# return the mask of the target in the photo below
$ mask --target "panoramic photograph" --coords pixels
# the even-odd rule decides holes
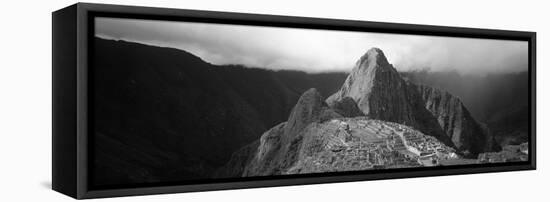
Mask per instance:
[[[91,183],[96,186],[103,186],[255,177],[430,167],[488,164],[529,161],[529,84],[528,41],[521,41],[381,33],[170,21],[95,17],[90,73],[92,77],[93,119],[91,139],[92,155]]]

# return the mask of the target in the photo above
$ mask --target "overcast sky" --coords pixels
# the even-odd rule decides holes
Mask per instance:
[[[213,64],[242,64],[246,66],[273,69],[295,69],[310,72],[339,71],[350,71],[359,57],[372,47],[377,47],[383,50],[389,61],[400,71],[422,68],[429,68],[434,71],[442,71],[455,70],[461,73],[493,73],[526,71],[528,64],[528,43],[523,41],[514,41],[462,38],[356,32],[252,26],[144,20],[105,18],[96,18],[95,28],[97,37],[130,41],[158,46],[178,48],[192,53]]]

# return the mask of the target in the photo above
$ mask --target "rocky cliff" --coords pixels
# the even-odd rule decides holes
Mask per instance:
[[[257,149],[249,154],[253,157],[247,160],[246,165],[242,173],[243,176],[262,176],[279,174],[295,163],[297,159],[298,150],[301,146],[302,139],[304,135],[303,130],[312,123],[321,122],[342,116],[328,107],[316,89],[310,89],[302,95],[293,109],[287,121],[276,126],[265,132],[261,137]]]
[[[467,109],[457,97],[443,91],[411,83],[403,79],[388,61],[380,49],[373,48],[360,58],[340,89],[324,101],[315,89],[308,90],[301,96],[286,122],[280,124],[265,132],[258,142],[251,145],[257,149],[247,147],[234,154],[236,160],[230,162],[230,167],[237,166],[227,177],[246,176],[261,176],[272,175],[391,168],[414,167],[430,165],[449,165],[470,162],[456,159],[456,151],[474,156],[479,153],[491,150],[491,139],[479,124],[470,115]],[[425,157],[425,153],[431,153],[438,157]]]
[[[362,113],[370,118],[399,123],[411,126],[426,134],[436,137],[436,138],[452,147],[453,143],[440,127],[437,121],[425,107],[422,99],[416,89],[404,80],[401,77],[397,71],[387,60],[381,49],[373,48],[369,50],[357,61],[355,66],[339,91],[338,91],[326,100],[330,106],[334,106],[348,97],[354,100]]]
[[[425,135],[421,132],[407,126],[395,123],[372,119],[363,116],[350,118],[343,117],[326,106],[314,89],[303,94],[287,122],[282,123],[265,132],[258,142],[254,142],[235,153],[232,159],[224,168],[220,169],[218,177],[238,177],[261,176],[331,172],[353,171],[374,169],[420,167],[427,165],[419,160],[421,152],[437,148],[440,153],[433,157],[453,161],[449,156],[453,155],[455,150],[447,146],[433,137]],[[429,166],[433,166],[432,159],[427,159]],[[430,145],[425,147],[421,145]]]
[[[374,169],[376,166],[395,167],[408,167],[421,166],[414,160],[405,158],[399,151],[406,152],[402,142],[396,140],[398,137],[395,132],[398,128],[406,127],[397,124],[378,120],[373,120],[363,116],[352,118],[346,118],[336,111],[329,107],[315,89],[310,89],[303,94],[289,116],[288,121],[281,123],[265,132],[258,141],[251,144],[234,153],[228,164],[219,170],[217,177],[263,176],[304,173]],[[354,112],[352,103],[346,101],[340,105],[348,105]],[[421,134],[411,128],[410,131]]]
[[[471,115],[459,98],[456,97],[447,92],[432,87],[421,85],[416,85],[418,91],[421,95],[426,107],[437,119],[439,124],[447,135],[449,136],[456,147],[460,150],[469,153],[477,154],[482,152],[491,151],[494,145],[494,140],[488,133]]]
[[[528,97],[529,87],[529,72],[526,71],[520,72],[501,73],[482,75],[461,74],[455,71],[432,71],[425,69],[423,70],[413,70],[400,73],[402,77],[411,82],[443,90],[459,98],[475,120],[486,125],[491,134],[495,138],[497,147],[503,147],[510,144],[515,145],[528,141],[529,117],[528,99],[524,99]]]
[[[347,76],[345,73],[323,73],[313,74],[296,71],[276,71],[232,65],[213,65],[190,53],[182,50],[152,46],[136,43],[95,38],[93,42],[94,50],[93,59],[94,97],[94,122],[93,131],[94,163],[92,184],[100,186],[106,185],[203,179],[211,177],[214,171],[233,159],[231,155],[241,148],[250,146],[251,142],[258,141],[260,135],[271,127],[287,120],[290,112],[304,91],[314,87],[319,90],[320,94],[329,95],[335,92]],[[244,156],[234,155],[235,159]]]
[[[331,103],[331,107],[335,110],[340,114],[346,117],[353,117],[364,116],[363,112],[359,109],[356,103],[352,98],[348,97],[344,97],[343,99],[336,101],[335,101]]]

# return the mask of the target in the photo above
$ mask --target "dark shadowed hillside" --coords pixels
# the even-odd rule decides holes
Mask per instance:
[[[426,70],[417,71],[401,72],[401,75],[413,82],[437,88],[443,89],[460,98],[472,113],[475,118],[484,122],[492,118],[491,116],[511,106],[516,106],[527,105],[528,99],[524,99],[528,96],[528,72],[491,74],[483,75],[463,75],[456,72],[433,72]]]
[[[216,177],[234,177],[263,176],[326,172],[335,172],[361,170],[478,163],[475,159],[477,155],[500,150],[494,144],[493,138],[471,115],[460,99],[445,91],[438,89],[409,82],[402,78],[394,67],[387,60],[381,49],[371,48],[359,59],[339,90],[324,100],[316,88],[304,92],[294,107],[287,120],[264,132],[260,139],[236,151],[227,164],[216,172]]]
[[[303,72],[285,71],[274,71],[236,66],[217,66],[209,64],[191,54],[181,50],[149,46],[130,42],[107,40],[96,38],[94,45],[93,70],[94,94],[94,147],[95,163],[93,183],[99,185],[202,179],[210,176],[214,170],[228,161],[231,154],[239,148],[259,138],[264,131],[287,119],[290,111],[302,93],[313,86],[324,96],[334,93],[345,79],[346,73],[307,74]]]
[[[127,42],[95,38],[91,70],[93,86],[93,160],[92,183],[97,186],[135,183],[164,182],[230,177],[343,171],[388,168],[414,167],[434,164],[443,165],[463,157],[476,157],[479,153],[498,150],[493,143],[495,139],[502,145],[523,142],[527,129],[526,73],[482,77],[466,77],[456,74],[417,72],[399,73],[387,60],[382,50],[374,48],[366,52],[357,62],[351,73],[320,73],[314,74],[297,71],[277,71],[234,65],[213,65],[186,51]],[[437,152],[437,159],[424,155],[428,152]]]
[[[527,141],[528,127],[528,80],[529,82],[528,72],[508,73],[481,75],[462,75],[456,72],[432,72],[428,70],[419,71],[401,72],[401,75],[405,77],[412,82],[434,87],[445,90],[460,98],[464,104],[470,111],[475,119],[486,124],[498,143],[502,146],[510,144],[519,144]]]
[[[476,155],[481,152],[493,150],[490,137],[482,129],[478,122],[471,117],[467,108],[462,105],[460,99],[447,92],[431,87],[421,87],[416,84],[406,81],[388,61],[382,50],[373,47],[359,59],[341,89],[327,99],[327,103],[333,107],[333,102],[348,97],[352,98],[363,113],[370,118],[404,124],[412,127],[426,134],[434,137],[448,146],[456,147],[461,152]]]

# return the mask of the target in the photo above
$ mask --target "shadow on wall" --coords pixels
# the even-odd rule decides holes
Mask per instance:
[[[52,183],[49,181],[42,181],[41,183],[40,181],[40,186],[47,189],[52,189]]]

